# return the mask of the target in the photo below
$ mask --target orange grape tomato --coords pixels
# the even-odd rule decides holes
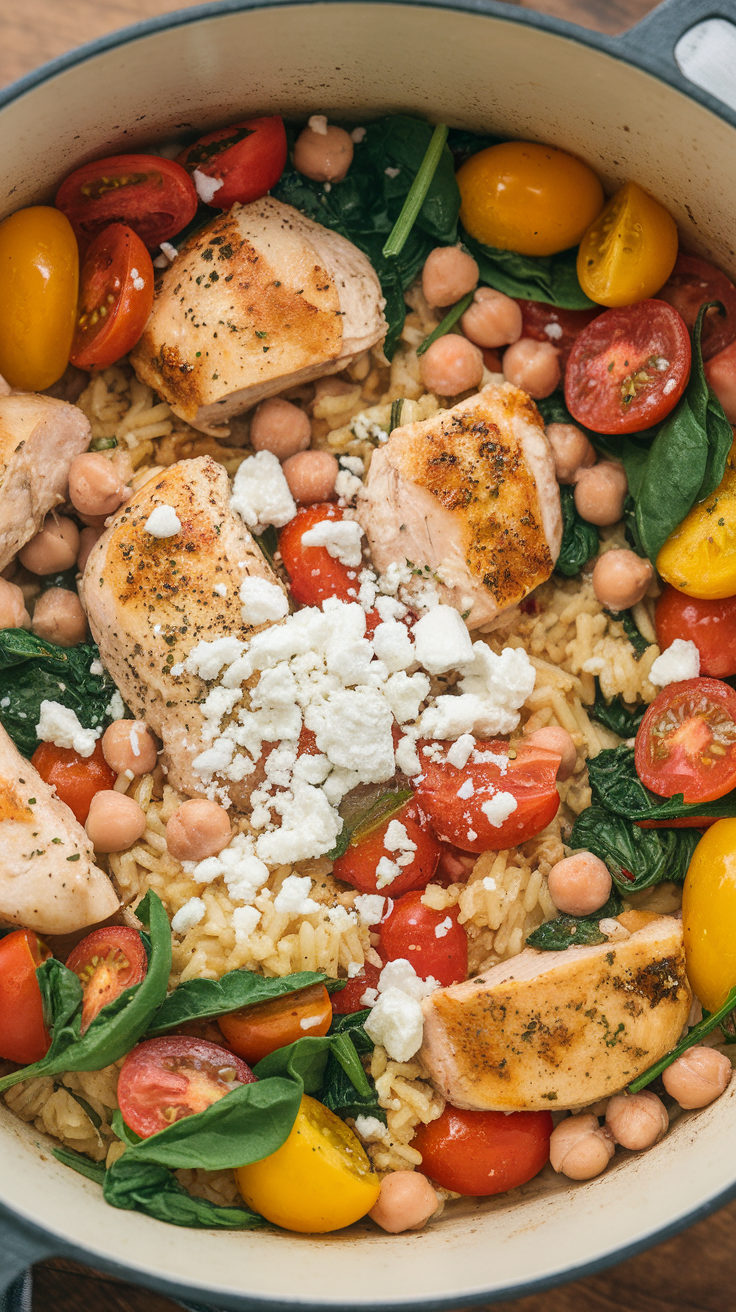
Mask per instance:
[[[0,373],[12,387],[25,391],[41,391],[58,381],[67,366],[74,331],[79,275],[79,259],[76,239],[71,225],[64,215],[52,207],[36,206],[17,211],[0,223]]]
[[[258,1003],[218,1017],[219,1026],[234,1052],[252,1065],[279,1048],[286,1046],[303,1037],[323,1036],[328,1032],[333,1013],[330,997],[324,985],[316,984],[305,989],[262,1003]]]
[[[97,792],[113,789],[117,776],[104,759],[101,744],[98,740],[90,757],[83,757],[71,748],[58,747],[52,743],[41,743],[32,756],[31,762],[45,782],[55,788],[58,798],[70,808],[81,825],[86,822],[92,799]]]

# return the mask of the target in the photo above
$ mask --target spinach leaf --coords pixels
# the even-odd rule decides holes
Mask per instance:
[[[400,789],[383,794],[379,797],[364,810],[355,812],[349,819],[344,818],[342,829],[333,848],[327,855],[328,859],[334,861],[343,856],[353,841],[359,841],[400,811],[413,795],[412,789]]]
[[[473,155],[492,146],[501,144],[502,138],[478,133],[465,129],[451,127],[448,133],[447,144],[452,153],[456,170],[469,158]]]
[[[591,946],[609,942],[607,936],[600,931],[599,924],[600,920],[617,916],[624,906],[615,889],[606,903],[592,915],[581,917],[564,914],[544,923],[531,933],[526,940],[527,945],[543,951],[556,951],[565,950],[572,946]]]
[[[634,737],[637,732],[646,710],[646,705],[635,705],[630,710],[620,697],[615,697],[609,702],[603,697],[597,677],[595,683],[595,700],[592,707],[588,708],[588,714],[604,726],[624,739]]]
[[[364,1072],[358,1053],[372,1051],[373,1045],[363,1027],[366,1012],[340,1018],[332,1024],[330,1034],[320,1037],[306,1037],[267,1056],[253,1070],[259,1079],[279,1075],[287,1075],[302,1082],[305,1092],[317,1095],[321,1101],[340,1116],[374,1115],[385,1121],[385,1115],[379,1106],[374,1084]]]
[[[356,144],[353,162],[344,181],[331,184],[330,190],[298,173],[289,163],[271,195],[347,238],[367,256],[377,273],[387,303],[384,311],[389,327],[383,350],[391,359],[403,327],[406,310],[403,294],[418,274],[429,252],[438,243],[455,243],[460,200],[451,152],[446,144],[415,223],[399,255],[385,258],[382,248],[395,223],[433,135],[430,124],[405,115],[392,115],[369,124],[363,141]],[[386,167],[400,170],[394,178],[386,174]],[[293,143],[293,128],[289,134]]]
[[[636,893],[665,881],[683,884],[694,850],[701,836],[697,829],[642,829],[625,817],[612,814],[594,805],[579,814],[570,837],[570,847],[589,850],[607,864],[616,888],[625,895]]]
[[[597,528],[586,521],[579,515],[574,502],[574,487],[565,485],[559,487],[562,514],[563,530],[560,552],[554,566],[555,570],[568,577],[577,576],[590,557],[597,553],[599,546],[599,538]]]
[[[276,529],[272,524],[265,528],[263,533],[259,535],[253,534],[253,537],[270,566],[274,569],[274,558],[278,548],[278,534]]]
[[[80,1035],[82,998],[82,988],[78,977],[54,957],[43,963],[36,971],[43,998],[46,1022],[51,1034],[51,1045],[47,1054],[39,1061],[0,1078],[0,1092],[25,1079],[75,1070],[99,1070],[124,1056],[142,1036],[164,1000],[171,966],[171,931],[166,913],[156,894],[150,890],[137,909],[138,918],[150,928],[151,950],[147,973],[142,982],[127,989],[101,1010],[84,1034]]]
[[[634,657],[638,662],[651,645],[638,628],[631,612],[627,610],[622,612],[608,612],[614,620],[621,622],[626,636],[634,650]]]
[[[700,343],[704,313],[710,308],[721,303],[710,301],[701,306],[692,333],[692,364],[689,382],[678,404],[662,423],[651,447],[638,491],[632,490],[636,498],[636,521],[640,539],[651,561],[655,562],[660,549],[694,504],[710,495],[721,482],[734,435],[722,407],[705,376]]]
[[[593,307],[594,303],[585,295],[578,280],[576,268],[577,250],[573,248],[551,256],[525,256],[512,251],[489,247],[475,240],[462,229],[461,234],[462,243],[476,260],[480,271],[480,281],[512,297],[550,303],[567,309],[585,309]]]
[[[148,1028],[147,1037],[154,1037],[187,1022],[225,1014],[245,1006],[269,1001],[315,984],[324,983],[340,988],[344,981],[331,981],[324,974],[306,971],[281,977],[268,978],[243,968],[226,974],[218,980],[195,978],[180,984],[165,1000]]]
[[[386,1111],[380,1106],[373,1081],[363,1073],[368,1091],[360,1091],[333,1051],[328,1060],[320,1096],[322,1102],[343,1119],[348,1117],[355,1118],[360,1115],[374,1117],[386,1124]],[[369,1009],[360,1012],[335,1018],[330,1029],[331,1035],[349,1034],[356,1053],[361,1054],[372,1052],[374,1045],[364,1028],[364,1022],[369,1014]]]
[[[633,821],[652,820],[663,821],[691,817],[723,818],[736,816],[736,789],[715,801],[693,804],[685,804],[681,793],[669,799],[662,799],[649,792],[637,777],[634,761],[634,749],[623,744],[615,748],[603,750],[588,762],[589,780],[594,801],[608,811]]]
[[[0,630],[0,721],[21,753],[30,758],[38,745],[35,725],[39,722],[41,702],[45,700],[56,701],[75,711],[82,725],[87,728],[101,728],[112,720],[108,708],[116,688],[106,671],[99,675],[89,673],[92,662],[100,659],[96,644],[86,643],[70,648],[58,647],[21,628]]]
[[[697,1044],[729,1017],[736,1007],[736,986],[729,993],[726,1000],[718,1010],[711,1014],[704,1014],[703,1019],[689,1030],[685,1037],[668,1053],[634,1080],[628,1087],[630,1093],[637,1093],[647,1086],[688,1049]]]
[[[51,1150],[53,1156],[63,1164],[96,1183],[102,1185],[105,1179],[106,1169],[104,1163],[94,1161],[80,1153],[63,1147],[56,1147]]]
[[[138,1211],[165,1223],[192,1228],[238,1230],[261,1228],[268,1222],[244,1206],[219,1206],[207,1200],[190,1195],[167,1169],[154,1163],[140,1161],[126,1153],[105,1172],[103,1180],[103,1196],[108,1204],[121,1209]]]

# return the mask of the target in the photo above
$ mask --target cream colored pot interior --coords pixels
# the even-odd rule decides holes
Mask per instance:
[[[736,131],[715,115],[647,74],[569,39],[482,15],[405,5],[320,3],[215,16],[133,40],[64,71],[0,111],[0,214],[51,196],[64,175],[84,161],[259,112],[295,115],[324,112],[361,121],[388,111],[404,110],[462,126],[556,143],[586,158],[611,189],[630,176],[645,185],[676,215],[684,241],[736,274],[733,234],[736,211]],[[736,1087],[730,1092],[704,1112],[683,1116],[660,1146],[640,1157],[620,1151],[606,1176],[579,1186],[544,1176],[504,1199],[462,1204],[424,1233],[389,1237],[366,1227],[318,1239],[272,1233],[214,1233],[179,1229],[103,1205],[97,1187],[54,1162],[46,1142],[3,1110],[0,1114],[0,1202],[88,1254],[90,1263],[107,1260],[127,1265],[134,1277],[166,1280],[205,1300],[236,1305],[239,1299],[345,1306],[477,1302],[604,1261],[693,1214],[736,1181]]]

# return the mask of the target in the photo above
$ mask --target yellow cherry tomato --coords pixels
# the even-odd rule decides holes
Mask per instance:
[[[736,595],[736,442],[729,455],[723,480],[711,495],[693,507],[680,525],[672,533],[658,553],[656,566],[663,579],[679,591],[694,598],[721,599]]]
[[[75,326],[79,272],[78,246],[71,224],[64,214],[51,207],[37,206],[20,210],[0,223],[0,372],[12,387],[29,391],[41,391],[60,379],[67,365]]]
[[[683,931],[687,974],[694,992],[706,1009],[712,1013],[725,1002],[729,991],[736,986],[736,819],[721,819],[711,826],[697,845],[688,870],[683,891]]]
[[[604,194],[598,178],[584,162],[556,147],[533,143],[511,141],[485,149],[470,157],[461,167],[456,176],[461,195],[460,217],[467,232],[475,239],[490,246],[535,256],[551,255],[576,245],[603,206]]]
[[[343,1228],[364,1216],[376,1203],[380,1189],[380,1182],[357,1136],[331,1111],[314,1099],[304,1095],[291,1134],[277,1151],[265,1159],[237,1169],[235,1173],[239,1190],[246,1203],[272,1223],[287,1229],[304,1233],[323,1233]]]
[[[652,297],[666,282],[674,266],[678,249],[677,227],[669,212],[636,183],[628,181],[610,200],[582,237],[577,258],[577,273],[582,288],[592,300],[608,307],[621,307]]]

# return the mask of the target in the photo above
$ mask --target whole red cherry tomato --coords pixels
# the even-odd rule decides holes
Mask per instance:
[[[415,802],[411,800],[394,816],[360,839],[355,845],[351,843],[344,855],[334,862],[331,874],[365,893],[384,893],[393,898],[414,889],[425,888],[434,875],[439,861],[441,846]],[[387,836],[391,843],[398,824],[405,835],[406,864],[401,864],[402,849],[387,846]],[[399,860],[399,873],[391,876],[384,882],[378,867],[398,864]]]
[[[468,974],[468,944],[466,932],[458,922],[458,907],[443,911],[432,910],[422,903],[423,892],[419,890],[404,895],[394,903],[380,925],[380,953],[385,962],[403,958],[409,961],[418,976],[426,980],[431,976],[444,986],[464,981]]]
[[[564,370],[572,348],[582,330],[603,311],[599,308],[584,310],[567,310],[547,303],[518,299],[518,303],[522,312],[522,336],[551,344],[559,351],[560,366]]]
[[[715,306],[707,312],[703,321],[701,343],[703,359],[708,361],[736,339],[736,287],[722,271],[707,261],[680,251],[671,276],[657,294],[658,298],[667,302],[678,311],[689,329],[693,329],[701,304],[716,300],[721,302],[726,312],[724,316]]]
[[[447,1104],[441,1116],[428,1124],[419,1126],[412,1145],[422,1154],[422,1170],[444,1188],[466,1195],[484,1197],[513,1189],[536,1176],[549,1159],[549,1142],[552,1130],[552,1115],[546,1111],[504,1113],[496,1111],[473,1111],[460,1109]]]
[[[694,642],[700,653],[700,674],[721,679],[736,675],[736,597],[713,600],[692,598],[667,585],[656,604],[655,619],[658,644],[663,651],[677,638]]]
[[[335,1015],[352,1014],[363,1009],[367,1005],[360,1000],[367,989],[376,989],[378,981],[380,970],[369,962],[365,962],[359,974],[349,979],[344,989],[332,994],[332,1010]]]
[[[330,555],[326,546],[303,546],[302,535],[325,520],[338,521],[343,520],[343,510],[331,503],[320,503],[301,508],[296,515],[279,533],[279,550],[288,575],[293,599],[302,605],[319,606],[326,598],[335,597],[347,602],[357,600],[359,569],[352,569]]]

